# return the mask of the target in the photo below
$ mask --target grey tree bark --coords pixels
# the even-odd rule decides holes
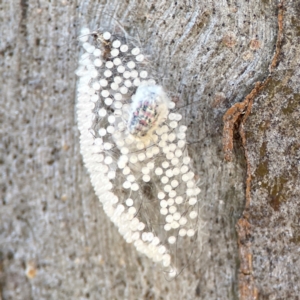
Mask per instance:
[[[164,1],[113,0],[109,1],[53,1],[13,0],[0,3],[1,37],[0,41],[1,95],[1,156],[0,160],[1,180],[0,225],[0,299],[300,299],[299,224],[299,171],[300,165],[299,122],[300,1],[286,1],[278,8],[278,1]],[[171,281],[167,280],[164,273],[145,257],[139,255],[133,247],[125,243],[103,212],[94,193],[81,160],[75,114],[76,70],[79,52],[76,39],[82,25],[92,28],[122,28],[139,40],[142,46],[152,59],[153,67],[166,80],[168,87],[185,107],[182,112],[188,127],[190,145],[189,149],[201,187],[201,217],[206,226],[199,228],[194,259],[177,278]],[[234,152],[230,152],[231,132],[234,140]],[[253,90],[257,81],[262,83]],[[222,137],[224,124],[227,129]]]

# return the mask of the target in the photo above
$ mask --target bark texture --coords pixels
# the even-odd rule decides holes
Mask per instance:
[[[1,131],[0,156],[1,183],[0,222],[0,294],[2,299],[243,299],[298,299],[300,293],[299,228],[299,163],[300,157],[299,122],[300,1],[285,1],[279,9],[277,1],[139,1],[135,0],[87,1],[53,1],[13,0],[0,3],[0,69],[2,74],[0,112]],[[187,268],[175,279],[169,282],[160,270],[146,258],[139,255],[132,246],[126,244],[104,214],[92,189],[80,156],[75,114],[76,67],[79,53],[76,38],[82,25],[92,29],[105,28],[114,31],[125,30],[131,37],[138,38],[162,81],[178,99],[189,132],[190,152],[201,187],[201,218],[205,224],[199,230],[193,262],[187,265],[187,256],[182,259]],[[224,123],[232,134],[234,148],[232,156],[230,150],[231,139],[225,140],[225,154],[222,149],[222,133]],[[245,105],[233,106],[245,100],[259,80],[263,86]],[[276,53],[276,65],[271,65]],[[278,43],[277,32],[282,34]],[[231,162],[224,160],[229,154]]]

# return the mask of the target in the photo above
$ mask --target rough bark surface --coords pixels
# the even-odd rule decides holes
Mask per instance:
[[[0,222],[0,298],[5,299],[265,299],[297,299],[300,293],[299,228],[299,158],[299,119],[300,1],[287,1],[282,4],[282,42],[277,45],[279,3],[275,1],[139,1],[135,0],[87,1],[53,1],[13,0],[0,3],[0,69],[2,74],[0,112],[1,131],[0,156],[1,183]],[[178,98],[189,130],[190,151],[201,187],[202,219],[206,225],[200,228],[193,262],[173,281],[166,280],[164,273],[146,258],[139,255],[132,246],[125,243],[103,212],[91,186],[80,156],[75,114],[76,69],[79,52],[76,38],[82,26],[115,30],[122,28],[130,35],[137,38],[170,91]],[[231,163],[223,159],[228,153],[222,151],[223,114],[235,104],[244,100],[258,81],[264,82],[268,82],[254,99],[251,114],[245,105],[233,118],[229,128],[233,131],[234,149]],[[270,71],[269,66],[277,50],[278,62]],[[245,112],[250,113],[246,121],[241,123],[241,115]]]

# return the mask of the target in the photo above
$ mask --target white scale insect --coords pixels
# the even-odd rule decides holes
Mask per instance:
[[[132,43],[128,45],[124,37],[108,33],[92,32],[84,27],[79,38],[84,51],[79,60],[79,67],[76,73],[79,77],[77,89],[77,112],[81,151],[85,165],[89,172],[94,189],[102,204],[104,210],[113,223],[118,227],[120,233],[128,243],[133,243],[137,250],[161,265],[170,276],[176,276],[180,270],[179,250],[185,251],[188,240],[195,236],[197,231],[198,201],[197,197],[200,192],[194,179],[194,174],[190,168],[190,160],[186,147],[186,126],[180,124],[182,117],[179,113],[171,111],[176,106],[168,97],[163,88],[155,83],[153,79],[147,80],[148,73],[145,69],[144,56]]]

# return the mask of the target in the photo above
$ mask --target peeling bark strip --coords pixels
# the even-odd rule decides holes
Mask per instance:
[[[227,111],[223,117],[224,126],[223,129],[223,150],[225,154],[225,160],[230,161],[232,160],[233,140],[233,135],[234,127],[240,117],[240,116],[244,115],[241,121],[241,125],[245,122],[247,118],[250,113],[253,101],[253,100],[260,92],[264,84],[257,82],[254,89],[246,97],[244,101],[235,104],[229,109]]]
[[[242,216],[236,224],[236,228],[238,236],[238,242],[240,262],[239,285],[239,295],[241,300],[253,300],[258,299],[258,290],[255,285],[253,271],[251,244],[250,238],[251,236],[251,225],[249,222],[249,217],[248,210],[250,209],[251,191],[251,166],[248,158],[248,154],[246,148],[246,137],[244,129],[244,125],[251,111],[252,105],[254,100],[266,86],[270,80],[273,72],[278,63],[280,54],[283,35],[283,1],[278,6],[278,32],[275,52],[269,67],[269,75],[264,82],[257,82],[254,88],[246,97],[243,102],[237,103],[227,110],[223,117],[224,126],[223,129],[223,145],[224,157],[226,161],[232,161],[233,141],[233,135],[235,124],[238,123],[239,133],[242,140],[242,144],[244,148],[247,167],[246,192],[246,199],[245,208]]]
[[[269,70],[270,73],[273,72],[274,68],[276,67],[279,60],[280,50],[281,52],[281,47],[283,36],[283,17],[284,5],[284,1],[282,1],[278,6],[278,33],[276,43],[276,47],[274,55],[272,61],[270,65]]]
[[[255,285],[253,274],[252,261],[252,255],[250,252],[251,247],[251,243],[249,240],[251,228],[250,224],[246,218],[240,218],[236,226],[238,233],[238,241],[240,261],[239,285],[239,293],[240,299],[258,299],[258,291]]]

